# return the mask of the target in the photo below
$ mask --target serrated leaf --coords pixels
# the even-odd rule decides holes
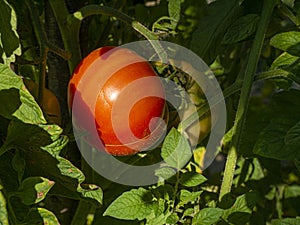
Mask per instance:
[[[6,209],[7,205],[6,200],[1,190],[2,189],[1,187],[1,183],[0,186],[0,217],[1,225],[9,225],[8,217],[7,208]]]
[[[44,208],[42,208],[38,207],[40,208],[35,208],[31,209],[26,218],[25,223],[26,224],[45,224],[58,225],[60,224],[58,220],[54,214],[50,211]]]
[[[271,221],[271,225],[300,225],[300,218],[287,218],[283,219],[275,219]]]
[[[219,208],[203,208],[195,215],[192,221],[192,225],[210,225],[215,223],[219,220],[223,213],[223,210]]]
[[[21,48],[19,40],[19,37],[16,31],[17,29],[17,19],[16,14],[14,10],[9,3],[5,0],[1,0],[0,3],[0,13],[1,17],[0,22],[0,51],[2,54],[2,58],[5,63],[5,64],[9,65],[10,63],[15,61],[15,55],[21,55]]]
[[[15,196],[19,197],[24,204],[27,205],[31,205],[39,202],[43,200],[46,196],[49,191],[53,186],[54,182],[42,177],[29,177],[22,181],[18,190],[15,194]]]
[[[143,188],[138,188],[140,189],[133,189],[127,192],[125,192],[109,205],[109,206],[106,210],[103,215],[106,216],[111,216],[115,218],[129,220],[136,220],[134,219],[142,220],[146,218],[152,211],[153,213],[153,207],[154,203],[152,199],[152,195],[151,192]]]
[[[43,147],[43,146],[40,148],[48,152],[52,155],[54,156],[58,156],[63,148],[66,146],[69,141],[68,137],[66,136],[59,136],[59,138],[52,143],[48,145]]]
[[[271,38],[270,43],[270,45],[283,51],[285,51],[292,55],[296,56],[300,56],[300,32],[296,31],[288,31],[290,32],[286,32],[280,33]]]
[[[46,124],[46,121],[43,115],[43,112],[35,101],[34,97],[29,93],[24,84],[21,77],[16,75],[7,65],[0,64],[0,78],[1,76],[0,91],[1,101],[5,103],[0,105],[0,115],[8,119],[16,118],[21,121],[25,123],[32,124]]]
[[[225,33],[228,28],[237,18],[241,10],[240,4],[238,0],[224,0],[222,1],[216,1],[208,5],[206,10],[208,13],[208,15],[200,20],[197,28],[193,34],[190,46],[190,49],[200,56],[207,64],[211,64],[215,59]]]
[[[249,14],[239,18],[230,26],[225,35],[222,42],[224,44],[232,44],[237,43],[246,39],[255,33],[259,19],[259,16],[255,14]]]
[[[176,169],[180,169],[186,165],[192,156],[192,152],[189,144],[186,138],[182,135],[174,128],[172,128],[166,137],[162,146],[161,153],[161,155],[165,162],[170,166],[175,168]]]
[[[204,176],[198,173],[194,172],[186,172],[181,174],[179,182],[183,185],[187,187],[192,187],[197,186],[203,183],[207,180]]]

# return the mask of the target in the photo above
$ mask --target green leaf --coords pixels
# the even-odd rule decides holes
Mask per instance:
[[[219,208],[204,208],[198,212],[194,217],[192,221],[192,225],[211,225],[215,223],[219,220],[223,213],[223,210]]]
[[[244,224],[249,221],[252,211],[258,200],[258,194],[255,192],[248,192],[248,193],[238,196],[235,202],[229,209],[225,210],[224,209],[223,219],[227,219],[230,223],[238,225]]]
[[[51,136],[41,127],[36,125],[26,124],[16,120],[12,120],[8,128],[7,136],[6,140],[0,149],[0,155],[1,155],[5,152],[12,149],[17,149],[21,150],[26,151],[33,149],[40,149],[40,147],[45,146],[46,146],[52,143]]]
[[[147,221],[146,225],[163,225],[167,224],[167,216],[165,214],[161,214],[157,216],[153,213],[148,217],[147,216]]]
[[[299,158],[300,151],[297,147],[298,140],[297,135],[299,131],[300,111],[300,104],[299,100],[300,96],[300,91],[298,90],[292,89],[288,91],[284,91],[274,94],[267,111],[264,116],[262,111],[260,117],[260,118],[264,117],[268,120],[264,127],[260,127],[255,131],[259,130],[262,132],[256,132],[258,135],[255,140],[257,140],[253,148],[254,153],[268,158],[279,159],[291,159],[293,160]],[[246,133],[248,136],[249,132]]]
[[[56,183],[55,187],[52,189],[57,194],[76,199],[82,198],[91,201],[97,205],[102,204],[102,200],[103,194],[101,189],[94,185],[86,184],[84,188],[82,186],[85,179],[84,174],[69,161],[59,156],[60,150],[64,148],[68,141],[67,136],[58,136],[62,131],[62,129],[56,125],[34,125],[21,123],[20,121],[13,120],[10,124],[6,140],[0,149],[0,153],[3,153],[10,149],[22,150],[26,162],[27,170],[35,176],[40,176],[48,178]]]
[[[300,218],[287,218],[283,219],[275,219],[271,221],[271,225],[300,225]]]
[[[44,208],[35,208],[31,209],[26,218],[25,223],[28,224],[45,224],[58,225],[60,224],[58,220],[54,214],[48,210]]]
[[[6,209],[7,205],[6,200],[1,190],[2,188],[1,183],[0,185],[0,220],[1,225],[9,225],[8,217],[7,208]]]
[[[286,135],[284,140],[285,144],[289,146],[289,145],[296,146],[300,146],[300,119],[293,127],[289,129]]]
[[[193,33],[192,38],[190,45],[190,49],[200,56],[207,64],[211,64],[215,59],[218,53],[223,38],[228,28],[238,17],[241,10],[240,4],[238,0],[223,0],[219,1],[216,1],[208,5],[206,10],[208,15],[201,19],[195,32]]]
[[[255,33],[259,19],[259,16],[256,14],[249,14],[239,18],[230,26],[225,35],[222,41],[222,44],[232,44],[237,43],[246,39]]]
[[[284,197],[285,199],[290,198],[295,198],[300,197],[300,186],[298,185],[290,185],[292,186],[287,186],[284,190]]]
[[[19,197],[24,204],[27,205],[31,205],[39,202],[43,200],[46,196],[49,191],[53,186],[54,182],[42,177],[29,177],[22,181],[22,182],[18,190],[15,194],[15,196]]]
[[[300,154],[299,145],[295,145],[294,142],[299,142],[299,140],[293,136],[287,139],[289,142],[286,141],[286,137],[288,133],[293,128],[294,122],[293,120],[285,119],[273,119],[269,125],[261,132],[255,145],[253,151],[254,153],[264,157],[276,159],[281,160],[292,160],[296,158],[300,158]],[[291,133],[295,133],[292,130]]]
[[[21,55],[21,48],[19,40],[19,37],[16,31],[17,29],[17,19],[16,14],[14,10],[9,3],[5,0],[0,0],[0,13],[1,17],[0,22],[0,51],[2,54],[2,58],[5,63],[5,64],[9,65],[10,63],[15,61],[15,55]]]
[[[194,213],[194,208],[189,208],[185,209],[185,210],[183,214],[183,218],[184,217],[188,216],[193,217]]]
[[[175,213],[173,213],[167,217],[166,222],[168,224],[177,224],[177,223],[179,220],[179,218],[177,214]]]
[[[32,124],[46,124],[46,121],[43,115],[43,113],[39,106],[35,101],[34,97],[29,93],[24,84],[21,77],[16,75],[7,65],[0,64],[0,76],[1,80],[0,87],[0,92],[1,102],[6,103],[0,105],[0,115],[8,119],[16,118],[21,121],[25,123]]]
[[[281,0],[281,2],[288,6],[288,7],[293,8],[294,6],[294,4],[295,0]]]
[[[160,168],[155,171],[155,175],[164,180],[166,180],[170,178],[176,174],[176,170],[175,172],[174,169],[169,167],[162,167],[164,168]]]
[[[270,45],[283,51],[285,51],[292,55],[296,56],[300,56],[300,32],[296,31],[288,31],[290,32],[286,32],[280,33],[271,38],[270,43]]]
[[[25,160],[23,156],[19,150],[16,150],[16,151],[13,157],[12,162],[12,166],[14,170],[18,173],[18,180],[20,184],[23,177],[25,170],[26,164]]]
[[[174,128],[172,128],[166,137],[162,146],[161,155],[164,160],[168,165],[177,169],[180,169],[184,167],[188,162],[192,156],[192,152],[189,144],[186,138],[182,135]]]
[[[109,205],[109,206],[106,210],[103,215],[106,216],[111,216],[115,218],[127,220],[136,220],[134,219],[142,220],[146,218],[151,212],[153,212],[154,207],[154,203],[152,199],[152,195],[151,192],[143,188],[138,188],[140,189],[133,189],[127,192],[125,192]]]
[[[300,57],[294,56],[286,52],[284,52],[276,58],[273,62],[270,68],[271,70],[274,69],[279,68],[285,66],[285,67],[290,65],[296,62],[299,58]]]
[[[265,174],[262,166],[260,162],[257,158],[249,158],[247,159],[243,159],[239,160],[238,164],[238,167],[235,172],[236,178],[235,180],[234,178],[234,184],[237,184],[235,185],[240,186],[248,181],[253,180],[260,180],[264,178],[265,178],[266,175]]]
[[[181,1],[179,0],[169,0],[168,6],[168,10],[171,21],[171,28],[174,30],[176,27],[180,19],[181,7]]]
[[[187,187],[192,187],[197,186],[203,183],[207,180],[203,175],[195,172],[186,172],[181,174],[179,182],[183,185]]]
[[[152,191],[154,195],[157,199],[163,199],[164,201],[168,201],[173,198],[175,190],[174,191],[174,187],[173,185],[165,184],[163,185],[161,185],[154,189]]]
[[[68,137],[66,136],[61,135],[52,143],[46,146],[41,146],[41,150],[42,149],[48,152],[52,155],[55,156],[59,156],[60,153],[62,149],[66,146],[69,141]]]
[[[193,202],[196,201],[197,198],[201,195],[203,191],[190,192],[190,191],[183,189],[181,190],[180,191],[180,204],[179,202],[180,206],[182,203],[183,205],[189,203],[189,202]]]

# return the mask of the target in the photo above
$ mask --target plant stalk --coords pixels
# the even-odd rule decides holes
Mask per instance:
[[[250,93],[260,55],[264,40],[266,31],[274,8],[277,0],[263,0],[263,6],[260,19],[256,33],[251,50],[249,56],[248,63],[245,70],[244,78],[244,82],[242,86],[241,91],[240,98],[236,115],[235,122],[233,126],[233,136],[231,146],[229,149],[224,173],[223,180],[220,191],[219,200],[221,201],[222,197],[230,192],[231,190],[234,174],[238,155],[238,151],[239,147],[244,124],[249,102]]]

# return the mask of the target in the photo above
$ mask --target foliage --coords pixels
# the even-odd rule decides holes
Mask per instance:
[[[144,1],[140,0],[109,1],[101,0],[72,1],[0,0],[0,213],[0,223],[4,225],[13,224],[154,224],[208,224],[253,224],[257,225],[300,224],[300,85],[300,33],[298,28],[300,23],[300,2],[296,0],[219,0],[209,3],[205,1],[179,0]],[[67,83],[73,71],[82,58],[97,47],[119,45],[146,38],[173,42],[191,49],[207,63],[215,74],[226,98],[227,116],[227,132],[222,141],[219,156],[228,156],[225,172],[216,169],[217,161],[205,171],[201,171],[201,160],[207,139],[202,140],[193,153],[187,139],[170,115],[168,134],[158,151],[119,159],[137,165],[149,164],[165,158],[166,165],[156,170],[157,182],[154,186],[132,187],[114,183],[100,176],[87,165],[76,146],[72,132],[66,97]],[[46,87],[53,91],[61,104],[63,122],[55,125],[49,121],[42,109],[43,95],[41,90]],[[177,69],[154,65],[160,76],[172,79],[186,89],[189,85]],[[37,97],[33,97],[23,83],[23,77],[37,82],[40,91]]]

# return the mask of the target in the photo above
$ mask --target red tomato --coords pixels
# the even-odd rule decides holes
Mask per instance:
[[[73,103],[78,105],[76,107],[76,112],[72,111],[73,115],[80,127],[84,130],[90,131],[91,127],[87,121],[93,121],[96,125],[97,131],[95,136],[92,131],[86,139],[88,143],[97,148],[101,148],[95,139],[100,139],[102,143],[105,147],[105,151],[113,155],[130,155],[146,149],[152,144],[160,138],[163,132],[164,124],[161,120],[151,120],[163,116],[165,106],[164,91],[162,84],[157,75],[151,66],[146,60],[129,49],[109,47],[104,47],[95,50],[82,60],[74,72],[69,84],[68,93],[69,107],[74,109]],[[74,102],[75,92],[79,99]]]

